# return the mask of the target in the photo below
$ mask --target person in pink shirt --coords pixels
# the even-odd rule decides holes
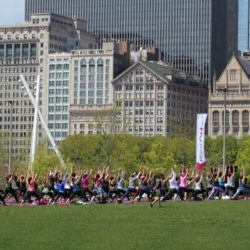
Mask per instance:
[[[82,177],[82,194],[83,198],[87,201],[88,200],[87,198],[87,193],[88,195],[88,196],[92,196],[92,192],[89,188],[89,180],[91,176],[92,172],[92,168],[89,172],[85,172],[83,176]]]
[[[187,168],[182,168],[180,175],[179,182],[179,186],[178,195],[179,195],[181,200],[184,200],[184,196],[186,199],[186,193],[188,192],[187,188],[187,184],[188,170]]]
[[[25,201],[31,202],[31,198],[32,196],[36,197],[39,202],[40,198],[40,197],[36,191],[36,184],[37,178],[37,174],[32,173],[31,175],[28,174],[26,178],[27,187],[28,187],[24,197],[22,201],[21,202],[22,205]]]

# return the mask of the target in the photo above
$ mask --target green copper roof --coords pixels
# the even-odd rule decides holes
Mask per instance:
[[[167,76],[172,76],[173,70],[171,66],[167,65],[162,65],[158,63],[154,62],[152,62],[140,61],[140,63],[146,67],[147,67],[155,73],[161,77],[165,79],[167,79]]]

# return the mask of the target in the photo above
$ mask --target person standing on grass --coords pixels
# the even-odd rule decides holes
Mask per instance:
[[[121,171],[118,175],[117,182],[117,194],[119,198],[126,193],[125,185],[124,184],[124,180],[125,172]]]
[[[203,176],[201,173],[200,175],[196,175],[195,182],[195,189],[193,193],[193,199],[196,200],[200,200],[197,196],[198,194],[202,194],[202,198],[204,199],[205,197],[204,192],[202,186],[202,182]]]
[[[125,194],[123,196],[120,201],[122,202],[124,198],[128,198],[126,199],[130,200],[129,195],[131,193],[137,193],[137,183],[136,183],[139,178],[141,173],[140,172],[137,174],[134,172],[129,178],[129,184],[128,189],[127,189]]]
[[[147,174],[143,174],[140,178],[140,184],[138,194],[139,195],[138,199],[136,198],[132,201],[136,201],[134,200],[140,201],[143,195],[143,194],[147,194],[148,199],[151,201],[153,193],[152,195],[152,191],[151,193],[149,186],[151,182],[151,175],[152,177],[151,173]]]
[[[223,175],[219,168],[217,169],[217,173],[214,172],[213,179],[214,179],[213,186],[212,190],[209,196],[208,195],[208,200],[212,200],[221,193],[224,194],[224,188],[223,190],[224,182]]]
[[[23,175],[21,175],[20,180],[20,196],[24,197],[27,190],[26,183],[26,177]]]
[[[150,205],[153,209],[153,205],[157,202],[158,202],[160,207],[160,201],[161,195],[162,181],[161,183],[162,174],[158,174],[154,176],[154,182],[155,184],[153,188],[153,196],[155,193],[156,197],[152,200],[154,201],[150,202]]]
[[[72,177],[72,182],[71,187],[72,185],[72,191],[71,195],[68,200],[70,203],[74,197],[77,196],[78,198],[82,198],[82,193],[80,189],[79,184],[81,180],[82,176],[82,174],[81,174],[78,176],[77,174]]]
[[[110,176],[109,181],[109,189],[108,198],[112,199],[111,200],[111,202],[113,202],[116,196],[117,197],[119,194],[117,190],[117,179],[115,175],[111,175],[113,176]]]
[[[211,168],[211,174],[207,174],[206,177],[206,197],[208,197],[211,192],[213,188],[213,181],[214,183],[213,176],[213,172]]]
[[[31,175],[28,174],[26,178],[27,186],[27,190],[25,195],[22,201],[21,202],[22,205],[25,201],[27,201],[31,203],[31,198],[32,196],[36,197],[37,200],[40,201],[40,197],[36,189],[37,174],[32,173]]]
[[[183,168],[181,171],[180,176],[180,181],[179,185],[178,194],[179,195],[181,200],[184,200],[184,197],[186,200],[186,195],[188,191],[187,188],[187,182],[188,174],[188,170],[187,168]]]
[[[14,175],[10,174],[6,176],[6,187],[3,198],[4,199],[6,198],[8,194],[11,194],[15,199],[16,203],[18,203],[19,202],[16,192],[13,188],[12,185],[13,176]]]
[[[172,199],[172,198],[178,194],[179,185],[178,187],[179,178],[176,175],[175,171],[172,168],[172,171],[168,178],[169,180],[169,191],[165,196],[161,198],[161,201],[168,200]]]
[[[227,181],[225,185],[225,196],[229,196],[230,194],[230,190],[233,193],[237,192],[236,191],[235,182],[235,168],[234,166],[230,166],[227,171],[226,178],[227,176]]]
[[[56,195],[50,200],[49,205],[50,203],[55,204],[59,199],[60,198],[64,198],[64,201],[66,201],[68,197],[66,192],[65,191],[64,186],[65,188],[65,184],[67,180],[67,174],[64,179],[65,180],[60,179],[64,176],[60,177],[58,177],[56,185],[56,189],[58,190]]]
[[[244,173],[243,169],[240,174],[239,182],[239,186],[235,193],[232,197],[232,199],[234,199],[238,198],[239,195],[248,193],[246,188],[247,183],[247,179],[244,174]]]
[[[82,195],[86,202],[88,200],[87,198],[87,194],[89,197],[92,196],[92,192],[89,188],[89,180],[91,176],[92,172],[92,168],[88,173],[88,171],[84,173],[84,175],[82,177]]]

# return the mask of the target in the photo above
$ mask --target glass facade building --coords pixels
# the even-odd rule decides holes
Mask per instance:
[[[238,31],[238,51],[239,49],[242,53],[243,52],[250,49],[250,0],[239,0],[239,12]]]
[[[51,12],[66,16],[75,17],[86,20],[89,32],[98,36],[102,41],[123,40],[129,41],[133,44],[135,49],[142,47],[158,47],[162,52],[162,58],[167,63],[173,65],[176,69],[180,69],[199,77],[203,83],[209,83],[215,70],[219,74],[225,66],[231,56],[232,52],[237,50],[237,26],[238,4],[236,0],[136,0],[26,0],[25,13],[26,20],[29,20],[31,13],[40,13]]]

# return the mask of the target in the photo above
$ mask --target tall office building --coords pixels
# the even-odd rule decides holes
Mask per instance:
[[[185,70],[187,72],[200,77],[202,82],[208,83],[215,70],[218,75],[222,71],[231,56],[232,52],[237,50],[237,29],[238,1],[232,0],[142,0],[26,0],[25,15],[26,20],[29,20],[31,13],[38,13],[51,12],[67,16],[80,18],[87,21],[89,32],[98,36],[104,41],[117,40],[126,40],[131,42],[137,50],[140,47],[157,47],[163,52],[162,55],[165,62],[172,65],[177,69]]]
[[[242,52],[241,53],[245,51],[250,50],[250,0],[238,0],[239,2],[239,10],[238,29],[238,50]]]
[[[9,26],[0,26],[0,137],[1,135],[0,145],[8,155],[10,140],[12,145],[11,150],[12,158],[24,161],[28,160],[33,123],[34,109],[28,97],[25,96],[18,81],[20,74],[23,74],[33,94],[35,93],[36,79],[37,74],[41,75],[41,93],[40,104],[45,120],[47,117],[47,108],[48,110],[47,97],[48,88],[47,79],[47,65],[49,53],[68,51],[74,49],[95,48],[97,39],[85,31],[86,24],[84,21],[76,20],[52,14],[41,14],[39,15],[32,15],[30,22]],[[68,75],[69,69],[65,68],[64,75],[60,74],[59,81],[63,77]]]

